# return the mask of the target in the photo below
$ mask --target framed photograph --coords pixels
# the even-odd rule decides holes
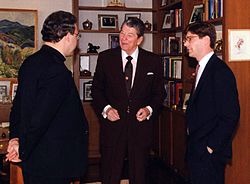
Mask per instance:
[[[0,85],[0,102],[3,102],[5,96],[7,96],[7,86],[5,85]]]
[[[91,95],[92,79],[91,81],[83,83],[83,101],[92,101],[93,99]]]
[[[99,30],[117,30],[118,32],[118,15],[107,15],[99,14],[98,16]]]
[[[90,71],[90,56],[88,55],[80,55],[80,72],[86,70]]]
[[[0,86],[6,86],[6,94],[4,95],[8,95],[6,96],[10,95],[11,88],[11,84],[12,80],[15,80],[13,79],[0,78]]]
[[[161,6],[165,6],[168,5],[168,1],[170,0],[162,0]]]
[[[12,85],[11,96],[11,100],[13,101],[15,97],[18,85],[17,83],[13,83]]]
[[[0,77],[5,78],[17,78],[19,68],[25,58],[30,55],[36,50],[37,46],[37,10],[12,9],[0,9],[0,31],[1,35],[0,39],[1,47],[0,70]]]
[[[187,95],[186,93],[183,101],[183,105],[182,109],[185,110],[187,109],[188,101],[190,97],[190,93],[187,93]]]
[[[203,12],[204,12],[203,8],[203,4],[198,4],[200,5],[195,5],[193,9],[189,23],[199,22],[203,20]]]
[[[250,61],[250,29],[229,29],[228,32],[228,39],[229,59],[230,63],[232,61]]]
[[[163,29],[171,28],[171,14],[170,13],[166,13],[164,17],[162,28]]]
[[[116,47],[120,46],[119,41],[119,34],[108,34],[108,44],[109,48],[116,48]]]
[[[140,20],[141,16],[141,13],[126,13],[125,16],[125,20],[127,20],[131,18],[139,18]]]

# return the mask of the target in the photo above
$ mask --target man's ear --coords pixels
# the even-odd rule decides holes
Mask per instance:
[[[138,38],[137,43],[138,47],[143,41],[143,36],[142,36]]]

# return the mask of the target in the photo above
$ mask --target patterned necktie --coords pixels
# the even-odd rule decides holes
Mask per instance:
[[[127,56],[127,58],[126,56],[127,62],[125,66],[125,73],[124,71],[125,77],[125,82],[128,96],[130,94],[132,81],[132,77],[133,67],[131,62],[133,58],[131,56]]]

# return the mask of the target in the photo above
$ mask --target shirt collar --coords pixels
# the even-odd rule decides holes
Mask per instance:
[[[137,47],[134,52],[130,55],[133,59],[133,61],[137,61],[138,56],[139,52],[139,48]],[[123,50],[121,50],[122,54],[122,60],[124,61],[128,60],[125,58],[129,55]]]
[[[209,60],[212,56],[214,53],[212,50],[211,52],[204,56],[199,62],[199,64],[201,68],[205,68],[205,67]]]

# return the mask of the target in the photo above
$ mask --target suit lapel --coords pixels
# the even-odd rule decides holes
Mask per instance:
[[[197,86],[192,96],[192,100],[190,101],[192,101],[197,97],[199,93],[202,88],[202,87],[206,82],[207,77],[208,79],[208,74],[209,76],[211,69],[212,71],[212,66],[213,62],[215,59],[216,55],[212,55],[212,56],[209,60],[201,76]]]
[[[135,74],[133,85],[131,90],[131,94],[134,94],[138,87],[140,88],[141,85],[140,84],[141,81],[140,80],[141,77],[139,76],[143,74],[143,66],[142,68],[144,57],[142,53],[142,51],[139,47],[139,52],[138,56],[136,69]]]

